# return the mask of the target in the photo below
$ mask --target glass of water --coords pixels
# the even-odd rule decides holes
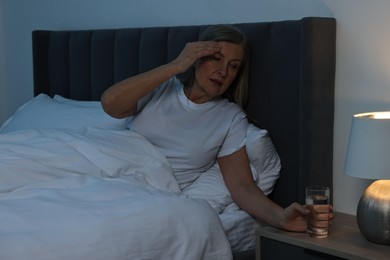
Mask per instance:
[[[325,186],[307,186],[306,189],[306,206],[310,211],[307,217],[307,234],[312,237],[321,238],[326,238],[328,235],[329,208],[330,200],[330,189]]]

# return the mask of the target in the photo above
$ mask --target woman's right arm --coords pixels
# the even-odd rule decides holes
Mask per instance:
[[[137,102],[146,95],[151,92],[163,83],[172,77],[180,73],[187,71],[199,58],[213,54],[220,51],[220,45],[216,42],[205,42],[198,42],[188,43],[180,54],[176,59],[169,63],[156,68],[144,73],[128,78],[113,85],[104,92],[101,99],[102,106],[106,113],[115,118],[124,118],[135,114],[137,110]]]
[[[137,109],[137,102],[164,82],[177,74],[177,69],[171,64],[167,64],[144,73],[128,78],[113,85],[104,92],[101,98],[102,106],[106,113],[115,118],[124,118],[135,114]]]

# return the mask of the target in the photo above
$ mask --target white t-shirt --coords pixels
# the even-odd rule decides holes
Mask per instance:
[[[131,128],[142,135],[159,149],[167,157],[170,162],[176,178],[181,188],[188,185],[213,165],[217,157],[229,155],[237,151],[245,145],[246,133],[248,122],[245,113],[234,103],[230,102],[226,99],[219,99],[200,104],[194,103],[187,98],[184,93],[183,85],[177,78],[173,77],[150,94],[138,102],[138,113],[132,121]]]

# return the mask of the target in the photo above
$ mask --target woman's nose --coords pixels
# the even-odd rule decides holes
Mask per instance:
[[[224,77],[227,75],[227,66],[225,64],[221,64],[219,68],[219,72],[223,78]]]

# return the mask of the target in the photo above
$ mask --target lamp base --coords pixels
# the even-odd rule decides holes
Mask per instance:
[[[374,182],[366,189],[359,202],[357,210],[357,222],[360,230],[366,238],[368,240],[375,243],[387,245],[390,245],[390,180],[379,180]]]

